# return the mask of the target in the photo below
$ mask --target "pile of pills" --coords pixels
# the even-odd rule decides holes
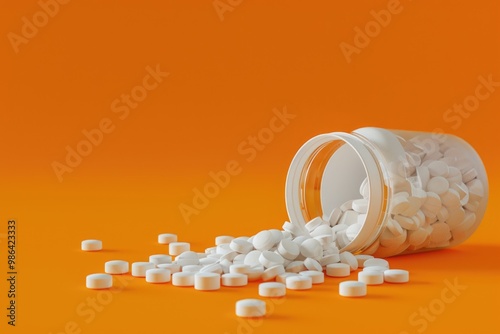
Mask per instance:
[[[314,231],[326,224],[316,218],[303,228],[310,234],[298,233],[299,226],[286,222],[287,230],[264,230],[250,237],[217,236],[216,245],[201,252],[190,251],[190,243],[177,241],[177,236],[173,234],[161,234],[157,240],[162,244],[168,245],[169,254],[154,254],[149,256],[149,261],[129,263],[123,260],[112,260],[104,263],[104,273],[93,274],[86,276],[86,286],[90,289],[104,289],[112,287],[112,275],[129,273],[129,268],[133,277],[145,278],[146,283],[161,284],[170,282],[173,286],[190,287],[200,291],[210,291],[219,290],[221,286],[234,287],[246,286],[250,281],[259,281],[258,296],[275,298],[285,296],[288,289],[298,291],[311,289],[315,285],[325,283],[325,276],[336,277],[346,277],[359,268],[364,268],[358,274],[358,280],[340,282],[338,294],[345,297],[359,297],[367,295],[367,285],[377,285],[385,282],[396,283],[404,283],[409,281],[408,271],[397,269],[389,269],[389,264],[386,260],[367,255],[354,255],[348,252],[340,252],[333,243],[333,231],[328,238],[322,233],[315,235]],[[236,315],[244,317],[260,317],[266,315],[266,302],[258,299],[244,299],[236,302]]]

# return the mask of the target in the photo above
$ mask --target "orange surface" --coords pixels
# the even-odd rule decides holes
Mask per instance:
[[[47,9],[54,15],[45,21],[37,0],[3,2],[0,9],[1,59],[0,168],[0,289],[0,333],[142,333],[150,330],[219,333],[279,333],[289,331],[327,332],[374,330],[381,333],[499,333],[497,311],[500,305],[498,255],[500,248],[498,122],[500,87],[480,91],[482,98],[471,112],[446,111],[455,104],[473,101],[481,77],[500,81],[500,4],[496,1],[473,2],[401,0],[399,7],[394,1],[312,2],[219,0],[222,21],[211,1],[74,1]],[[166,247],[156,244],[157,233],[174,232],[200,252],[212,244],[216,234],[248,235],[265,228],[279,227],[287,217],[284,202],[284,182],[290,161],[301,144],[314,135],[332,131],[349,131],[364,126],[430,131],[438,128],[464,138],[479,151],[490,177],[490,206],[479,229],[465,244],[450,250],[390,259],[392,266],[411,270],[411,284],[369,287],[369,296],[362,299],[343,299],[337,294],[338,279],[331,279],[307,292],[290,292],[286,298],[269,303],[269,316],[259,321],[244,321],[234,316],[234,304],[237,299],[257,296],[257,283],[238,289],[225,288],[209,294],[167,285],[150,285],[139,279],[117,281],[112,296],[84,288],[85,275],[103,270],[103,262],[110,259],[145,260],[149,254],[166,252]],[[17,219],[17,326],[7,326],[6,236],[8,219]],[[191,203],[194,188],[200,189],[210,181],[209,173],[225,169],[230,160],[238,163],[228,184],[186,223],[179,210],[181,203]],[[257,150],[251,148],[249,139],[269,126],[276,110],[285,108],[294,117]],[[77,148],[91,152],[64,172],[60,183],[54,171],[54,161],[65,165],[67,147]],[[78,251],[81,239],[101,238],[107,250],[91,254]],[[94,138],[97,144],[85,148],[83,131],[101,127],[108,132]],[[132,92],[140,102],[129,107],[119,99]],[[466,287],[454,296],[445,288],[455,281]],[[153,80],[146,75],[156,67],[170,74]],[[393,13],[378,31],[372,12],[382,20],[390,9]],[[370,41],[356,35],[368,24]],[[428,319],[418,313],[431,307]],[[349,63],[340,48],[350,50]],[[39,27],[29,27],[34,17]]]

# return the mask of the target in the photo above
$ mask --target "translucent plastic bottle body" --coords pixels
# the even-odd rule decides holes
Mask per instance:
[[[340,220],[335,224],[356,224],[355,234],[345,232],[344,226],[338,226],[333,230],[340,249],[356,253],[372,254],[381,257],[438,249],[456,245],[464,241],[474,232],[484,216],[488,198],[488,183],[484,165],[475,150],[467,143],[456,136],[444,134],[438,136],[431,133],[370,128],[362,128],[349,133],[335,132],[314,137],[301,147],[292,161],[287,177],[286,192],[286,204],[290,220],[303,224],[318,216],[327,219],[333,215],[348,215],[358,219]],[[351,200],[357,200],[353,209]]]

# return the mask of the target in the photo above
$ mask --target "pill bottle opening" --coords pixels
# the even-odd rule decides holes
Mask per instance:
[[[363,198],[360,192],[360,186],[366,178],[369,191],[368,210],[366,216],[358,222],[363,224],[357,236],[353,239],[348,241],[341,250],[356,253],[360,253],[374,241],[381,227],[381,222],[385,213],[384,186],[382,173],[376,159],[359,137],[344,133],[331,133],[314,137],[303,145],[297,153],[292,162],[288,173],[286,187],[286,204],[289,217],[291,221],[303,224],[316,217],[327,219],[334,209],[338,208],[347,201]]]

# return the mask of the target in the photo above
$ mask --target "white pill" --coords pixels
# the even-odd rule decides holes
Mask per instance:
[[[357,199],[352,202],[352,209],[357,212],[360,213],[367,213],[368,209],[369,201],[366,199]]]
[[[409,281],[409,272],[405,270],[397,269],[391,269],[384,271],[384,278],[385,282],[394,283],[405,283]]]
[[[369,272],[370,271],[374,271],[382,273],[382,275],[385,270],[389,270],[385,267],[381,266],[370,266],[372,267],[367,267],[363,268],[363,271]]]
[[[273,266],[265,270],[264,271],[262,275],[262,280],[264,281],[268,281],[276,278],[276,276],[280,275],[285,273],[285,269],[283,265],[275,265],[277,266]]]
[[[146,282],[151,283],[165,283],[170,281],[170,277],[171,273],[168,269],[157,268],[155,269],[150,269],[146,271]]]
[[[221,277],[221,282],[223,286],[235,287],[246,286],[248,283],[248,276],[244,274],[228,273],[227,274],[223,274]]]
[[[403,234],[403,230],[401,226],[398,222],[393,219],[389,218],[388,222],[387,223],[387,227],[391,232],[394,236],[399,236]]]
[[[277,250],[282,257],[289,260],[293,260],[297,258],[297,257],[300,253],[300,245],[295,242],[289,239],[284,239],[282,240],[281,240],[278,246]]]
[[[448,208],[448,209],[452,210],[455,208],[461,207],[462,205],[460,201],[460,196],[458,192],[454,189],[449,188],[446,192],[441,195],[442,204]]]
[[[324,274],[322,271],[310,270],[308,271],[303,271],[299,273],[301,275],[310,277],[312,280],[312,284],[319,284],[324,283]]]
[[[448,166],[445,162],[441,161],[433,161],[427,166],[429,170],[431,177],[440,176],[444,176],[445,178],[448,174]]]
[[[267,297],[282,297],[286,295],[286,285],[282,283],[276,282],[265,282],[267,283],[263,283],[259,284],[258,292],[260,296]]]
[[[309,270],[318,271],[322,271],[322,267],[320,263],[317,261],[311,258],[306,258],[304,261],[304,266]]]
[[[353,254],[349,252],[343,252],[339,254],[339,255],[341,263],[348,264],[351,268],[351,270],[355,270],[358,269],[358,264],[357,260]]]
[[[216,246],[216,254],[219,254],[224,255],[228,253],[232,252],[234,251],[230,248],[229,244],[221,244]]]
[[[306,229],[310,232],[315,230],[318,227],[323,224],[323,220],[320,217],[316,217],[314,218],[305,224]]]
[[[358,274],[358,281],[362,282],[368,285],[375,285],[382,284],[384,281],[384,276],[383,272],[379,271],[360,271]]]
[[[428,235],[427,231],[423,228],[419,228],[418,230],[408,232],[408,241],[410,245],[415,246],[422,244],[426,239]]]
[[[346,277],[350,275],[351,268],[349,265],[342,263],[333,263],[335,264],[330,264],[326,266],[326,274],[327,276],[336,277]]]
[[[205,291],[211,291],[220,289],[221,276],[220,275],[216,273],[204,272],[199,272],[194,275],[194,287],[196,290]]]
[[[395,215],[394,218],[394,220],[396,220],[402,228],[409,230],[414,230],[418,229],[419,226],[416,223],[412,218],[403,216],[404,215]]]
[[[240,300],[236,302],[236,315],[240,317],[262,317],[266,315],[266,304],[264,301],[256,299],[243,299],[245,300]]]
[[[217,236],[215,239],[215,245],[217,246],[223,244],[228,244],[235,238],[231,236],[227,236],[223,235],[225,236]]]
[[[237,252],[242,254],[246,254],[253,250],[253,244],[245,240],[238,238],[231,240],[229,247],[233,250]]]
[[[313,231],[309,234],[313,237],[316,237],[324,235],[328,235],[332,236],[332,231],[330,226],[328,225],[322,225],[318,227]]]
[[[150,262],[136,262],[132,263],[132,276],[139,277],[145,277],[146,273],[147,270],[156,268],[155,267],[155,264]]]
[[[173,273],[171,277],[172,285],[177,286],[192,286],[194,285],[194,281],[195,273],[193,272],[175,272],[177,273]]]
[[[100,240],[90,239],[88,240],[83,240],[81,243],[81,250],[86,251],[98,251],[102,250],[102,241]]]
[[[346,230],[346,234],[349,239],[351,241],[355,239],[358,234],[361,230],[363,226],[363,225],[359,223],[357,223],[350,225]]]
[[[264,230],[255,235],[252,242],[255,249],[261,251],[268,250],[274,246],[274,239],[273,235],[270,231],[266,230]]]
[[[91,274],[86,276],[86,287],[90,289],[102,289],[111,288],[113,284],[112,276],[108,274]]]
[[[282,265],[284,264],[284,260],[282,256],[274,252],[270,251],[264,251],[260,254],[259,258],[259,262],[266,268],[269,268],[278,265]]]
[[[171,256],[163,254],[157,254],[153,255],[150,255],[149,258],[149,262],[156,264],[154,265],[170,263],[172,262],[172,260]]]
[[[158,234],[158,243],[161,244],[169,244],[175,242],[177,242],[177,235],[175,234],[168,233]]]
[[[344,224],[345,225],[350,225],[354,224],[358,222],[358,212],[351,210],[346,210],[348,211],[344,211],[338,223],[338,225]]]
[[[340,206],[340,209],[344,212],[349,211],[347,210],[352,210],[352,204],[353,200],[348,200],[350,201],[347,201]]]
[[[251,266],[259,265],[260,263],[259,259],[262,252],[257,250],[253,250],[247,254],[244,260],[244,264]]]
[[[420,181],[420,186],[421,184],[422,188],[427,189],[427,184],[430,179],[430,173],[428,168],[424,166],[419,166],[417,167],[416,168],[417,177]]]
[[[450,228],[448,224],[441,222],[437,222],[439,223],[432,224],[432,232],[430,235],[430,239],[431,243],[440,244],[451,239],[452,235],[451,234]]]
[[[168,263],[164,264],[158,264],[156,267],[158,268],[170,270],[171,274],[182,271],[181,270],[181,266],[179,264],[175,263]]]
[[[250,265],[242,264],[234,264],[229,267],[229,273],[247,274],[247,273],[251,267]]]
[[[379,258],[372,258],[374,259],[369,259],[364,262],[364,266],[365,268],[368,267],[377,266],[384,267],[388,269],[389,269],[389,263],[387,260]]]
[[[264,272],[264,269],[261,267],[256,266],[250,268],[247,273],[248,279],[248,281],[256,281],[261,279]]]
[[[311,289],[312,287],[312,278],[307,276],[302,275],[299,275],[295,276],[290,276],[286,278],[286,287],[287,289],[296,290],[302,290]]]
[[[286,283],[286,278],[292,276],[297,276],[300,274],[288,272],[284,272],[286,273],[277,276],[276,278],[276,282],[282,283]]]
[[[348,297],[359,297],[366,296],[367,292],[366,285],[364,282],[354,281],[344,281],[339,284],[339,293],[341,296]]]
[[[438,194],[436,195],[441,195],[446,192],[449,188],[449,183],[447,179],[441,176],[435,176],[437,177],[432,177],[429,181],[427,185],[427,188],[428,192],[432,192]]]
[[[331,227],[335,226],[338,222],[343,212],[342,211],[340,208],[335,208],[330,214],[328,218],[328,221]]]
[[[355,257],[358,263],[358,268],[362,268],[364,267],[364,263],[366,260],[374,258],[374,257],[370,255],[360,254],[359,255],[355,255]]]
[[[223,269],[220,263],[214,263],[202,267],[199,271],[200,272],[207,272],[216,273],[220,275],[223,274]]]
[[[105,273],[110,274],[124,274],[129,272],[129,264],[127,261],[119,260],[113,260],[105,262]]]
[[[199,264],[203,266],[215,263],[219,262],[218,261],[217,259],[209,257],[205,258],[203,258],[199,259]]]
[[[196,273],[200,271],[202,267],[201,265],[184,265],[186,266],[182,266],[181,269],[182,272],[189,272]]]
[[[186,242],[171,242],[169,245],[169,254],[175,256],[176,256],[182,253],[190,250],[190,244]]]
[[[410,205],[408,200],[409,194],[406,192],[399,192],[401,193],[396,193],[393,197],[391,203],[391,207],[390,212],[395,215],[400,214],[406,210],[409,206]]]
[[[293,261],[286,266],[286,271],[289,272],[293,273],[297,273],[306,269],[306,268],[303,261]]]
[[[330,264],[336,263],[340,262],[340,258],[339,254],[328,254],[330,255],[323,256],[321,260],[319,262],[322,267],[324,267]]]
[[[469,170],[462,175],[462,181],[465,183],[467,183],[471,181],[477,177],[478,175],[477,170],[473,168]]]
[[[311,238],[306,240],[300,244],[300,251],[303,256],[307,258],[308,257],[318,260],[321,259],[322,255],[323,249],[319,241],[315,239]]]

